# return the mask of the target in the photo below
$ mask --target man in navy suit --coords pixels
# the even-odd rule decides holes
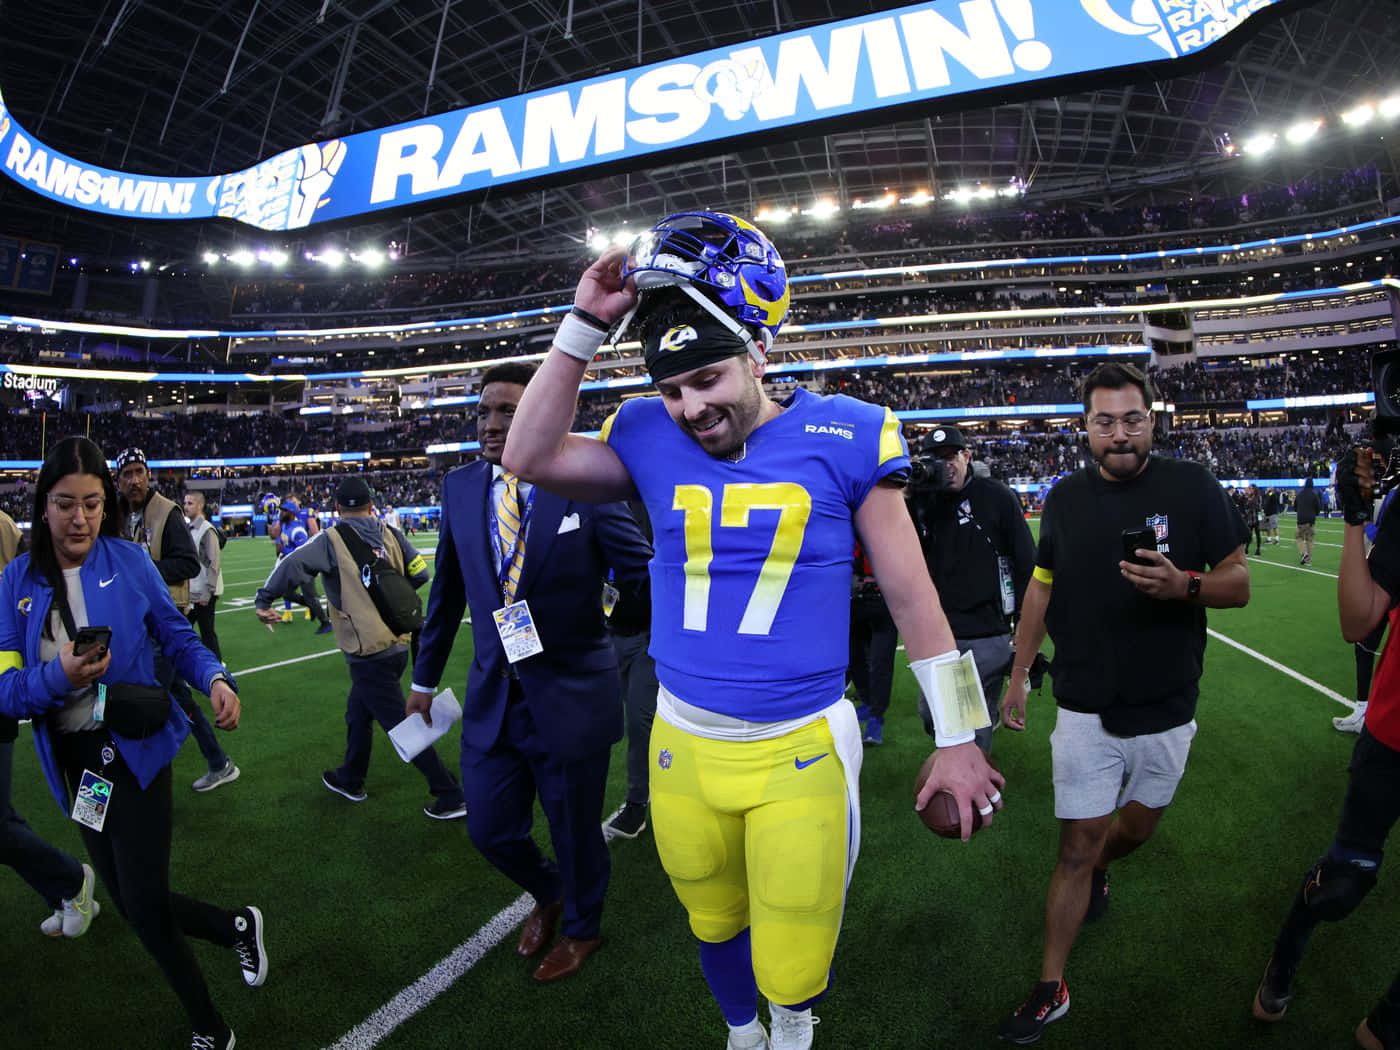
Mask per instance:
[[[644,578],[653,551],[623,503],[593,504],[572,501],[521,481],[500,466],[508,429],[533,369],[522,363],[505,363],[485,372],[477,414],[482,460],[451,471],[444,479],[436,567],[406,711],[426,717],[464,612],[470,607],[474,647],[462,722],[462,783],[471,840],[491,863],[533,896],[536,904],[522,930],[518,951],[523,956],[535,956],[551,939],[562,915],[563,935],[534,972],[535,979],[546,982],[574,974],[600,945],[599,924],[611,864],[600,824],[611,748],[621,737],[623,721],[618,667],[604,627],[603,588],[610,568],[618,581]],[[558,864],[542,855],[529,833],[536,793],[548,821]]]

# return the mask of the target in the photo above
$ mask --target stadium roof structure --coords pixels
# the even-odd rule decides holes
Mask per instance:
[[[1025,181],[1034,197],[1102,205],[1151,187],[1161,200],[1328,175],[1376,162],[1390,175],[1400,167],[1400,122],[1389,135],[1341,132],[1341,115],[1359,102],[1400,93],[1400,4],[1393,0],[1332,0],[1291,7],[1188,75],[997,104],[751,145],[734,141],[681,162],[637,160],[632,168],[541,190],[501,186],[471,200],[447,199],[411,214],[274,237],[224,222],[142,223],[101,217],[51,203],[0,177],[2,232],[62,242],[65,254],[193,260],[202,249],[224,250],[261,243],[397,242],[417,261],[463,265],[522,254],[549,255],[582,245],[590,230],[638,226],[667,211],[716,206],[752,215],[765,205],[804,206],[824,197],[843,202],[921,190],[938,195],[958,186]],[[189,176],[238,170],[291,147],[785,31],[903,6],[886,0],[416,0],[103,0],[49,0],[0,6],[0,88],[14,117],[44,142],[86,162],[134,172]],[[1254,160],[1225,147],[1253,132],[1323,119],[1332,139]]]

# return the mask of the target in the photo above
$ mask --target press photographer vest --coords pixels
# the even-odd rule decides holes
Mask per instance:
[[[157,492],[151,492],[143,511],[143,525],[149,541],[149,549],[152,559],[157,562],[162,559],[163,537],[166,523],[172,510],[180,514],[183,523],[183,514],[174,502]],[[169,584],[168,589],[173,601],[182,612],[188,612],[191,604],[188,579],[175,584]]]
[[[363,582],[355,559],[335,528],[323,530],[335,553],[340,585],[340,608],[328,601],[337,644],[346,653],[359,656],[373,656],[398,644],[407,644],[410,635],[394,635],[379,614],[370,595]],[[380,523],[380,544],[385,552],[384,557],[397,572],[405,573],[405,564],[401,547],[387,524]]]

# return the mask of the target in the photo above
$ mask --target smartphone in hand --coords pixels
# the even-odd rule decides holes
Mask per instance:
[[[1122,531],[1122,559],[1134,564],[1141,565],[1148,565],[1152,563],[1139,557],[1134,552],[1139,549],[1156,550],[1157,546],[1155,531],[1149,527],[1134,529],[1127,529]]]
[[[112,629],[107,626],[87,626],[78,629],[77,634],[73,641],[73,649],[74,655],[85,655],[95,651],[95,658],[99,660],[105,656],[110,644]]]

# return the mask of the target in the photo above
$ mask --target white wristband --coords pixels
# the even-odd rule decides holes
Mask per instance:
[[[607,331],[601,331],[574,313],[569,313],[561,322],[555,336],[553,346],[567,355],[584,362],[590,362],[606,337]]]
[[[974,656],[971,651],[961,655],[954,650],[937,656],[911,662],[910,666],[931,713],[935,732],[935,746],[939,748],[961,745],[975,740],[975,731],[992,726]]]

